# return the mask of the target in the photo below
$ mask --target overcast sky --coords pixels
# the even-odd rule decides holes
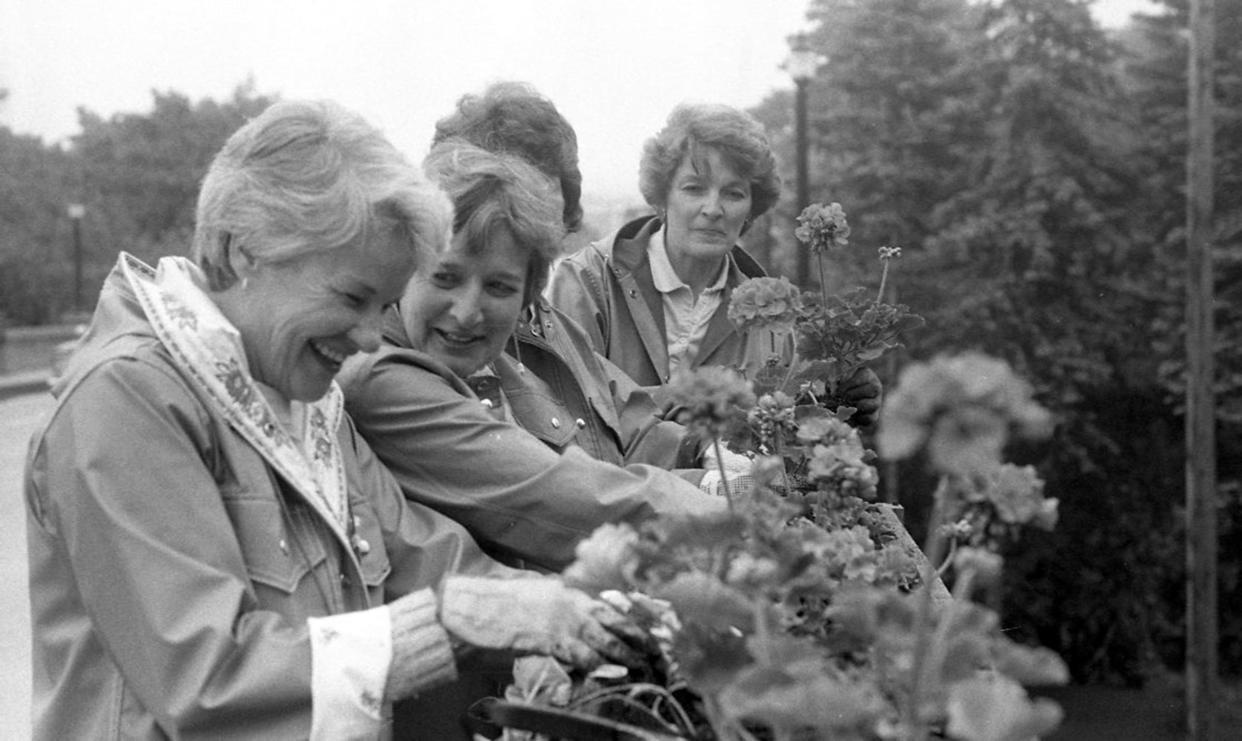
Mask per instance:
[[[9,89],[9,98],[0,108],[0,124],[55,142],[78,132],[76,110],[79,104],[101,115],[150,110],[152,89],[221,100],[246,78],[254,78],[258,92],[294,97],[329,97],[362,113],[414,158],[425,152],[435,120],[449,112],[458,97],[498,79],[525,79],[553,100],[578,131],[586,192],[636,197],[636,172],[641,142],[660,127],[672,106],[684,100],[716,101],[747,108],[772,90],[792,85],[780,65],[788,51],[787,36],[805,27],[805,0],[0,0],[0,86]],[[1118,26],[1133,12],[1150,8],[1148,0],[1097,0],[1096,14],[1105,25]]]

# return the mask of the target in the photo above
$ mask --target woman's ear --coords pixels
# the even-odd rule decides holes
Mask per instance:
[[[240,244],[236,238],[230,235],[224,251],[227,256],[229,267],[243,288],[247,286],[250,277],[254,275],[258,263],[246,248]]]

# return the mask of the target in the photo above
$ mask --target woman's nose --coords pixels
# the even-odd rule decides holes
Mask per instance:
[[[472,328],[481,322],[483,317],[481,297],[481,291],[475,288],[469,288],[459,293],[450,308],[450,314],[456,323],[463,328]]]
[[[708,216],[718,216],[723,214],[722,201],[718,193],[708,193],[704,198],[701,207],[702,213]]]
[[[382,320],[383,314],[382,310],[378,312],[371,312],[357,325],[348,333],[350,339],[358,348],[360,352],[369,353],[377,351],[382,343]]]

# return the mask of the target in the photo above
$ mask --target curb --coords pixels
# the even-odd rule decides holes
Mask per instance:
[[[52,378],[48,372],[38,372],[17,374],[0,378],[0,401],[17,396],[41,392],[47,393]]]

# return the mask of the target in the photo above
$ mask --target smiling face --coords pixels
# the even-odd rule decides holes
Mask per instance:
[[[515,328],[523,306],[530,250],[517,244],[507,229],[496,229],[483,250],[470,249],[463,231],[454,236],[450,249],[442,254],[428,256],[421,262],[400,303],[401,314],[410,340],[415,348],[431,354],[463,378],[499,357]]]
[[[388,235],[312,254],[285,263],[248,265],[241,274],[247,281],[230,289],[231,298],[222,308],[240,332],[252,376],[292,400],[312,401],[323,397],[345,358],[356,352],[372,352],[379,348],[383,307],[397,300],[414,267],[414,253],[405,238]]]
[[[699,147],[693,158],[687,153],[674,174],[666,201],[666,243],[671,263],[681,279],[691,285],[708,282],[715,277],[724,258],[739,239],[752,204],[750,183],[731,168],[715,147]]]

